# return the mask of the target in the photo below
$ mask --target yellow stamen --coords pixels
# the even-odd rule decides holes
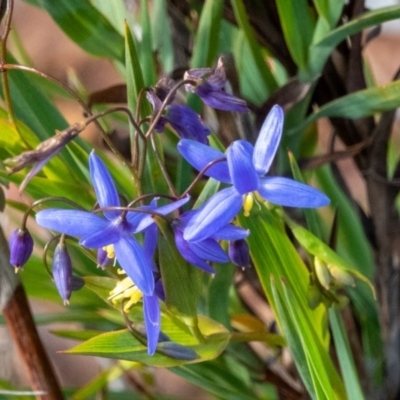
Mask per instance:
[[[245,194],[243,197],[243,202],[244,216],[247,217],[249,216],[254,203],[254,197],[252,191],[251,193]]]
[[[114,248],[112,244],[110,245],[106,245],[108,246],[103,247],[103,250],[107,253],[107,257],[111,259],[114,259],[115,257]]]
[[[110,293],[110,297],[107,299],[110,300],[115,304],[126,299],[128,299],[124,306],[124,311],[127,312],[129,311],[130,307],[138,302],[142,299],[143,295],[142,293],[129,277],[127,277],[122,280],[118,282],[114,289]]]

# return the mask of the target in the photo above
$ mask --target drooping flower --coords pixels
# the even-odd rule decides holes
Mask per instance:
[[[165,125],[169,124],[172,129],[175,130],[179,137],[195,140],[208,145],[208,140],[207,136],[211,133],[209,128],[203,123],[200,116],[189,107],[185,105],[168,104],[158,121],[155,127],[155,132],[163,132],[165,128]],[[166,91],[162,90],[149,89],[147,93],[147,98],[152,105],[153,109],[153,114],[156,114],[160,110]]]
[[[200,210],[193,211],[190,211],[183,214],[173,222],[172,226],[174,233],[177,249],[185,260],[209,273],[215,273],[214,269],[207,263],[209,262],[225,263],[229,262],[229,258],[218,242],[218,240],[235,240],[247,237],[249,233],[247,230],[228,224],[220,229],[212,235],[200,241],[194,242],[190,242],[184,239],[184,233],[186,228],[190,221]]]
[[[230,260],[237,266],[243,268],[247,268],[250,264],[250,258],[249,247],[245,239],[239,239],[237,240],[231,240],[229,243],[228,252]]]
[[[52,272],[54,281],[58,291],[65,305],[67,305],[71,296],[73,282],[72,267],[71,260],[66,248],[64,241],[60,240],[56,247],[53,258],[52,267]]]
[[[10,263],[17,271],[23,267],[28,260],[32,253],[34,244],[32,237],[29,232],[26,228],[23,229],[19,228],[12,232],[10,236],[9,242],[10,254]]]
[[[138,212],[130,211],[125,213],[117,210],[109,210],[105,208],[120,207],[119,196],[112,178],[103,162],[92,152],[89,159],[90,174],[100,208],[104,208],[103,217],[91,212],[77,210],[47,209],[36,213],[36,219],[39,225],[52,230],[80,238],[79,244],[89,248],[107,248],[110,244],[119,263],[128,276],[132,279],[144,295],[152,295],[154,290],[154,280],[151,266],[141,246],[132,235],[142,231],[155,222],[151,215]],[[189,198],[185,198],[164,206],[154,209],[155,212],[165,215],[175,210],[187,202]]]
[[[14,173],[28,166],[33,165],[32,169],[26,176],[20,186],[18,191],[22,192],[31,179],[55,156],[86,127],[86,123],[77,123],[62,131],[56,131],[56,135],[40,143],[36,148],[37,149],[27,151],[15,157],[4,160],[4,164],[10,169],[10,173]]]
[[[197,94],[205,104],[212,108],[222,110],[229,111],[248,112],[249,110],[245,101],[226,92],[225,89],[227,81],[225,70],[222,57],[220,57],[216,69],[207,68],[192,69],[184,73],[184,79],[189,79],[196,82],[193,84],[185,84],[186,90]]]
[[[246,141],[238,140],[232,143],[226,151],[226,155],[217,150],[193,141],[184,139],[179,142],[178,149],[182,156],[194,167],[199,170],[204,169],[211,161],[226,157],[226,161],[219,162],[207,170],[205,174],[231,186],[218,192],[207,201],[200,211],[189,222],[184,235],[185,240],[196,242],[212,235],[232,220],[243,207],[245,215],[249,214],[256,196],[279,205],[293,207],[312,208],[321,207],[329,204],[330,200],[320,191],[309,186],[288,178],[265,176],[271,165],[279,145],[282,133],[283,123],[283,110],[277,105],[272,108],[264,122],[255,146]]]

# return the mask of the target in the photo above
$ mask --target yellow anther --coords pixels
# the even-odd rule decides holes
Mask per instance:
[[[114,289],[110,292],[110,296],[108,299],[112,301],[115,305],[116,304],[121,301],[128,299],[124,306],[124,311],[128,312],[130,307],[135,304],[141,300],[143,295],[142,293],[129,277],[127,277],[122,280],[118,282]]]
[[[107,257],[110,259],[114,259],[115,257],[114,248],[112,244],[110,245],[106,245],[108,246],[103,247],[103,250],[107,253]]]
[[[244,216],[248,217],[253,206],[254,202],[254,197],[252,191],[251,193],[245,194],[243,197],[243,202]]]

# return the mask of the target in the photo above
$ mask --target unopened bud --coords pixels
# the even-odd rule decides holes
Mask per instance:
[[[355,287],[356,283],[354,276],[349,272],[343,269],[336,266],[328,266],[329,270],[329,271],[335,282],[341,286],[350,286]]]
[[[73,284],[73,280],[71,260],[69,255],[63,242],[59,242],[55,250],[53,258],[52,269],[53,277],[58,291],[60,295],[63,300],[65,305],[69,303],[70,298]]]
[[[10,254],[10,263],[16,270],[21,269],[28,260],[32,253],[34,243],[32,238],[28,230],[24,229],[16,229],[11,235],[9,240]]]
[[[229,257],[234,264],[242,268],[247,268],[250,264],[250,259],[249,248],[247,242],[243,239],[234,240],[229,242],[229,246],[228,251]]]
[[[314,284],[310,284],[308,287],[307,294],[307,300],[309,307],[313,310],[320,304],[321,300],[321,293],[318,287]]]
[[[328,291],[332,280],[332,277],[325,263],[320,260],[320,259],[316,257],[314,261],[315,272],[318,280],[323,287]]]

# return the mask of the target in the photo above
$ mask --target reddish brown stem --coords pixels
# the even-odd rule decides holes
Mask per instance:
[[[3,314],[8,327],[20,353],[20,356],[24,363],[28,372],[28,376],[31,386],[34,391],[46,393],[35,396],[40,400],[60,400],[64,399],[52,366],[44,349],[36,328],[25,292],[20,283],[16,288],[11,298],[6,306],[3,310]]]

